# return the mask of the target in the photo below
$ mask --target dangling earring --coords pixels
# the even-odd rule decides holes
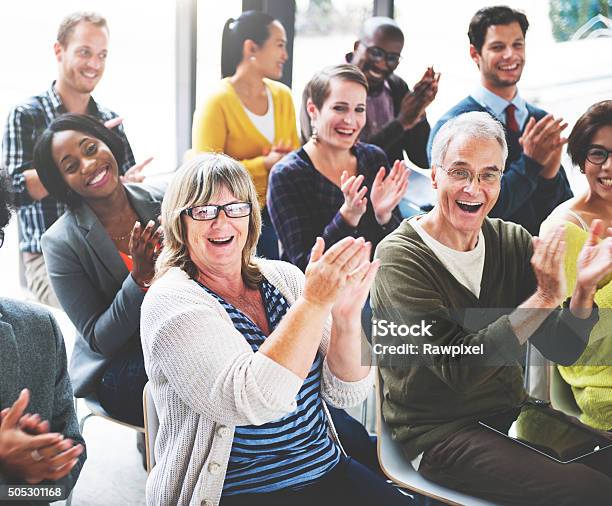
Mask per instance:
[[[582,167],[579,169],[580,173],[585,174],[585,169]]]
[[[318,141],[318,132],[313,122],[311,122],[311,139],[315,145]]]

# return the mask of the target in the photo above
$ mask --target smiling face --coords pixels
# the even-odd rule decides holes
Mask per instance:
[[[584,162],[584,170],[591,192],[600,198],[608,201],[612,201],[612,155],[609,154],[605,162],[601,165],[595,164],[586,159]],[[598,129],[592,138],[587,149],[594,147],[602,148],[608,151],[612,151],[612,125],[608,125]]]
[[[525,62],[525,39],[519,23],[514,22],[507,25],[493,25],[488,27],[483,45],[479,53],[473,45],[470,49],[470,55],[479,67],[481,75],[481,81],[484,86],[492,91],[509,87],[514,87],[521,77]]]
[[[355,46],[352,62],[360,68],[367,78],[371,93],[381,89],[385,81],[389,76],[396,69],[397,65],[389,66],[384,57],[379,61],[375,61],[372,57],[368,47],[377,47],[384,50],[388,54],[401,54],[404,44],[404,38],[396,32],[388,31],[378,28],[371,37],[364,41],[358,41]]]
[[[67,185],[76,193],[86,200],[105,198],[112,194],[120,184],[118,166],[116,160],[108,146],[100,140],[88,134],[72,130],[67,130],[54,134],[51,147],[52,155],[54,162]]]
[[[238,218],[228,218],[224,211],[220,211],[216,219],[205,221],[197,221],[186,215],[181,215],[185,227],[187,248],[190,258],[202,273],[213,273],[218,276],[222,275],[233,276],[236,272],[240,273],[242,253],[246,243],[248,235],[250,216]],[[205,204],[218,205],[240,202],[224,185],[219,193]]]
[[[279,21],[274,21],[268,26],[269,36],[262,46],[258,48],[254,43],[252,49],[255,58],[254,62],[258,67],[264,77],[277,80],[281,78],[283,73],[283,68],[288,58],[288,54],[286,48],[286,34],[284,28]]]
[[[307,106],[308,112],[317,131],[317,140],[337,149],[350,149],[356,142],[359,134],[366,121],[366,89],[359,83],[336,78],[331,78],[330,83],[330,92],[328,97],[322,105],[320,110],[309,100]]]
[[[108,33],[106,29],[85,21],[77,24],[67,42],[65,47],[56,41],[54,48],[59,67],[58,83],[77,93],[91,93],[103,75],[108,51]]]
[[[485,218],[496,202],[500,191],[500,181],[493,185],[483,185],[475,178],[470,182],[456,182],[441,168],[434,166],[432,170],[433,186],[437,188],[439,217],[442,221],[441,228],[446,228],[450,231],[460,231],[466,233],[477,233],[480,229]],[[457,135],[450,142],[443,161],[443,167],[448,170],[459,169],[470,171],[472,175],[486,171],[503,171],[503,158],[501,145],[494,139],[482,139]]]

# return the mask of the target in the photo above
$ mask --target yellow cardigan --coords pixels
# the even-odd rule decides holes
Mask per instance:
[[[584,423],[599,429],[612,430],[612,281],[596,290],[595,301],[600,309],[600,319],[591,332],[588,346],[576,363],[572,366],[558,366],[559,371],[564,380],[571,385],[576,402],[582,412],[579,419]],[[570,296],[575,286],[577,273],[576,264],[578,256],[588,236],[588,232],[570,222],[565,222],[565,241],[566,245],[565,266],[568,294]],[[542,229],[546,230],[550,224],[559,221],[550,219],[542,225]]]
[[[194,115],[192,135],[193,152],[222,152],[242,162],[253,178],[261,203],[265,204],[269,170],[264,167],[264,153],[268,152],[272,145],[252,123],[228,78],[223,78],[217,88],[206,100]],[[295,112],[290,89],[282,83],[264,78],[265,84],[270,90],[274,107],[274,121],[275,129],[274,144],[289,144],[294,150],[299,147]]]

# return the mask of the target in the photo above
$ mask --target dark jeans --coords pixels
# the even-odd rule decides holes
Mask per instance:
[[[147,381],[147,377],[144,366],[144,360],[140,343],[115,357],[103,374],[97,390],[98,398],[102,406],[115,418],[133,425],[144,426],[143,413],[143,404],[142,400],[144,387]]]
[[[256,252],[258,256],[273,260],[279,259],[278,238],[274,229],[266,206],[261,211],[262,219],[262,228],[260,237],[257,245]]]
[[[220,498],[220,506],[337,506],[341,505],[360,506],[382,505],[380,506],[403,506],[415,504],[411,498],[404,495],[378,475],[355,460],[343,456],[338,464],[328,473],[314,483],[297,490],[286,490],[263,494],[242,494]]]
[[[612,451],[606,450],[581,459],[581,463],[560,464],[536,452],[522,446],[478,425],[472,425],[457,432],[425,452],[418,471],[428,479],[447,487],[503,505],[537,505],[574,506],[610,504],[612,496]]]
[[[382,477],[384,475],[379,465],[378,460],[375,436],[370,436],[362,424],[349,415],[346,411],[328,406],[328,408],[341,443],[348,456],[353,458],[373,471],[379,473]]]

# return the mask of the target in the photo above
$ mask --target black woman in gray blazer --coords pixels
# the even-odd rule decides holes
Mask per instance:
[[[104,408],[115,417],[135,425],[143,426],[142,391],[147,379],[145,371],[139,332],[140,306],[154,273],[154,263],[160,243],[161,230],[156,223],[162,197],[161,192],[144,186],[123,184],[119,175],[117,161],[122,159],[122,145],[114,133],[95,119],[82,115],[67,114],[54,120],[40,138],[35,149],[34,164],[41,180],[51,195],[68,205],[69,209],[42,237],[42,247],[51,283],[60,303],[79,333],[70,364],[70,373],[76,397],[97,396]]]

